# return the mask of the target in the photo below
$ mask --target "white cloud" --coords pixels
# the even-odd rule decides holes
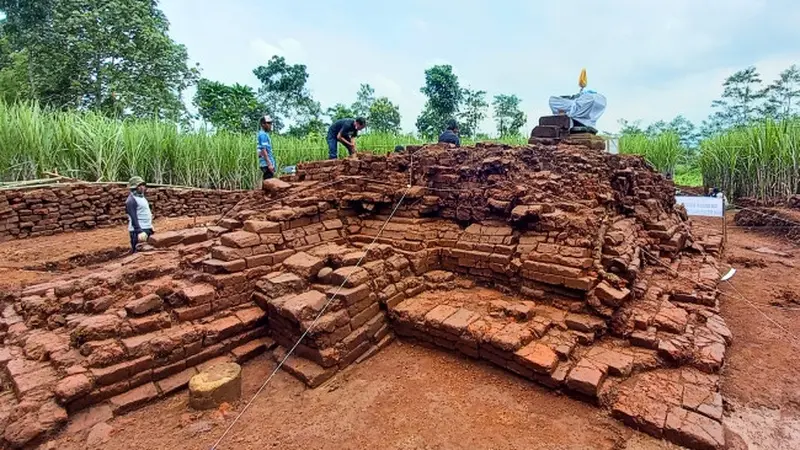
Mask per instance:
[[[289,63],[298,63],[307,61],[307,54],[302,44],[295,39],[291,38],[280,39],[276,45],[268,43],[259,37],[250,42],[250,49],[266,61],[276,55],[285,57]]]

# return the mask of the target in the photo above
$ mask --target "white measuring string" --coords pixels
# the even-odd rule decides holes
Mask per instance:
[[[349,279],[349,274],[342,282],[334,293],[323,306],[309,327],[305,330],[297,341],[280,362],[265,381],[247,403],[240,413],[239,413],[216,442],[212,445],[211,450],[216,450],[218,446],[250,406],[292,354],[309,332],[313,329],[328,307],[337,296]],[[359,267],[362,262],[395,214],[411,187],[408,186],[394,207],[391,213],[369,245],[357,262],[355,267]]]
[[[753,303],[740,293],[732,283],[728,280],[726,281],[736,292],[738,296],[725,292],[720,291],[720,294],[736,299],[741,300],[748,304],[750,307],[754,309],[766,319],[797,342],[800,342],[797,336],[770,317]],[[679,277],[684,279],[696,285],[700,285],[700,283],[681,274],[676,270],[661,261],[660,257],[656,256],[644,249],[640,248],[642,252],[648,255],[658,263],[672,272]]]

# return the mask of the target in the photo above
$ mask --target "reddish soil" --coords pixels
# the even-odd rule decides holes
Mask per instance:
[[[497,449],[671,449],[676,447],[639,434],[587,404],[565,397],[557,397],[547,390],[499,369],[446,353],[401,342],[392,345],[373,358],[338,376],[316,390],[309,390],[288,374],[280,371],[218,448],[223,449],[256,449],[269,448],[292,449],[360,449],[367,448],[422,449],[488,448]],[[241,404],[224,419],[219,412],[188,414],[186,394],[181,394],[110,422],[114,429],[103,449],[148,450],[155,448],[210,448],[221,435]],[[263,356],[244,366],[244,397],[249,398],[275,366],[271,360]],[[74,437],[57,440],[54,449],[84,449],[84,439]]]
[[[663,449],[678,448],[635,432],[590,405],[552,393],[496,367],[399,341],[369,360],[346,371],[319,388],[310,391],[292,376],[280,371],[218,448],[309,448],[316,449],[339,448],[446,449],[452,448],[631,449]],[[730,283],[723,283],[722,312],[735,337],[722,372],[729,445],[735,449],[788,449],[800,447],[800,382],[797,359],[800,343],[794,336],[800,335],[800,313],[794,293],[800,292],[800,249],[784,240],[735,227],[730,216],[725,259],[739,270]],[[109,441],[102,443],[103,431],[96,428],[90,441],[105,449],[210,448],[245,402],[235,405],[226,413],[193,413],[186,409],[186,391],[110,422]],[[112,229],[0,244],[0,256],[6,265],[14,265],[11,278],[3,274],[3,284],[42,280],[44,273],[18,271],[19,267],[50,260],[65,260],[74,255],[125,244],[124,228]],[[244,366],[244,398],[249,399],[273,368],[275,364],[265,355]],[[58,440],[45,444],[45,448],[81,449],[88,448],[85,429],[76,434],[63,433]],[[720,227],[718,220],[694,220],[697,228]],[[763,315],[788,330],[783,331]]]
[[[121,226],[113,227],[27,239],[16,240],[0,243],[0,288],[11,289],[23,285],[44,281],[60,268],[67,269],[80,265],[102,263],[103,256],[109,259],[125,254],[129,249],[129,238],[126,229]],[[208,222],[216,217],[201,217],[193,218],[184,217],[156,219],[155,228],[157,232],[180,229]]]
[[[732,438],[733,448],[748,448],[742,443],[749,443],[751,449],[762,448],[788,449],[800,447],[800,364],[796,358],[800,348],[800,309],[795,301],[800,290],[800,248],[783,238],[770,236],[735,226],[732,213],[728,218],[728,238],[724,261],[738,270],[730,282],[721,283],[720,288],[724,293],[721,299],[722,314],[735,337],[723,370],[723,395],[729,403],[725,421],[728,428],[741,435],[742,440]],[[712,219],[699,221],[695,219],[695,227],[721,227],[721,221]]]

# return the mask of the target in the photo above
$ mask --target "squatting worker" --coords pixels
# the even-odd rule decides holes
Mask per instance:
[[[148,239],[154,233],[152,223],[152,215],[149,203],[145,196],[146,184],[142,177],[134,176],[129,181],[128,185],[130,192],[125,204],[128,217],[128,229],[130,237],[131,249],[131,253],[135,253],[139,239],[140,234],[145,233]]]
[[[329,150],[329,159],[338,159],[338,144],[341,143],[346,147],[350,156],[354,155],[356,151],[356,145],[355,140],[359,131],[363,129],[367,126],[366,118],[361,117],[354,119],[344,118],[333,123],[328,130],[327,139]]]
[[[263,176],[263,180],[269,179],[274,177],[276,168],[276,164],[270,136],[269,133],[272,129],[273,120],[269,115],[265,115],[260,120],[260,128],[257,138],[257,147],[259,166]]]
[[[443,143],[452,144],[456,146],[456,147],[460,147],[459,127],[455,120],[452,119],[448,121],[446,130],[439,136],[439,143]]]

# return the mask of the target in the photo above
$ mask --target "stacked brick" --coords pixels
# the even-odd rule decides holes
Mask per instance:
[[[229,224],[234,231],[222,235],[219,244],[211,249],[211,258],[202,261],[203,270],[210,273],[234,273],[250,269],[278,264],[298,250],[310,247],[323,242],[343,242],[344,234],[344,223],[338,216],[338,211],[328,209],[328,204],[322,201],[322,208],[313,200],[312,204],[302,207],[283,207],[270,212],[267,217],[274,220],[245,220],[242,229],[237,229],[241,224],[235,221]]]
[[[154,254],[153,258],[136,259],[127,264],[119,263],[107,265],[102,272],[31,287],[21,291],[5,309],[0,327],[4,344],[0,352],[0,371],[13,389],[16,399],[3,437],[9,446],[16,447],[44,437],[64,424],[68,415],[100,403],[106,403],[114,414],[123,414],[161,396],[168,395],[185,386],[191,376],[214,360],[245,360],[274,346],[268,338],[264,311],[251,303],[246,274],[178,276],[179,261],[175,254]]]
[[[794,242],[800,242],[800,229],[797,225],[800,221],[800,214],[797,210],[800,196],[795,196],[790,199],[792,202],[788,204],[788,208],[775,208],[751,207],[738,211],[735,216],[734,220],[737,226],[746,227],[751,227],[756,230],[760,228],[767,233],[782,236]]]
[[[119,414],[179,388],[203,361],[227,355],[241,360],[276,344],[272,357],[309,386],[319,386],[340,370],[374,354],[393,340],[392,332],[490,362],[549,387],[563,390],[606,407],[617,417],[659,436],[700,448],[717,448],[718,376],[731,336],[718,312],[716,263],[693,240],[682,211],[675,207],[672,184],[645,167],[643,160],[566,147],[482,145],[474,148],[447,149],[436,145],[386,157],[363,155],[351,160],[302,164],[292,177],[264,182],[264,194],[252,194],[213,227],[156,235],[150,243],[163,250],[106,273],[34,287],[17,295],[14,308],[6,309],[0,331],[10,351],[0,354],[0,366],[16,388],[16,401],[28,400],[27,392],[42,392],[39,412],[14,416],[11,440],[24,441],[22,430],[48,423],[55,429],[73,411],[98,402],[108,402]],[[475,281],[515,297],[488,302],[472,291]],[[669,366],[681,366],[681,377],[669,377]],[[709,432],[701,436],[695,431],[699,423]],[[670,269],[686,275],[676,281]],[[671,396],[678,389],[690,395]]]
[[[107,226],[127,221],[124,204],[129,190],[118,184],[65,184],[43,188],[7,190],[0,191],[0,242],[20,238],[50,235],[61,232]],[[167,188],[152,188],[148,195],[154,215],[164,217],[216,215],[232,207],[244,196],[244,192]]]
[[[316,247],[307,253],[299,252],[286,259],[280,267],[281,271],[271,273],[258,280],[254,300],[267,314],[271,335],[283,348],[295,348],[294,357],[289,362],[289,370],[312,388],[324,382],[341,369],[376,352],[387,345],[392,339],[379,299],[383,299],[383,304],[400,301],[399,295],[419,293],[411,285],[422,286],[421,281],[412,282],[407,276],[409,264],[404,258],[392,255],[390,247],[374,248],[369,253],[335,245]],[[364,264],[359,267],[355,266],[359,262]]]

